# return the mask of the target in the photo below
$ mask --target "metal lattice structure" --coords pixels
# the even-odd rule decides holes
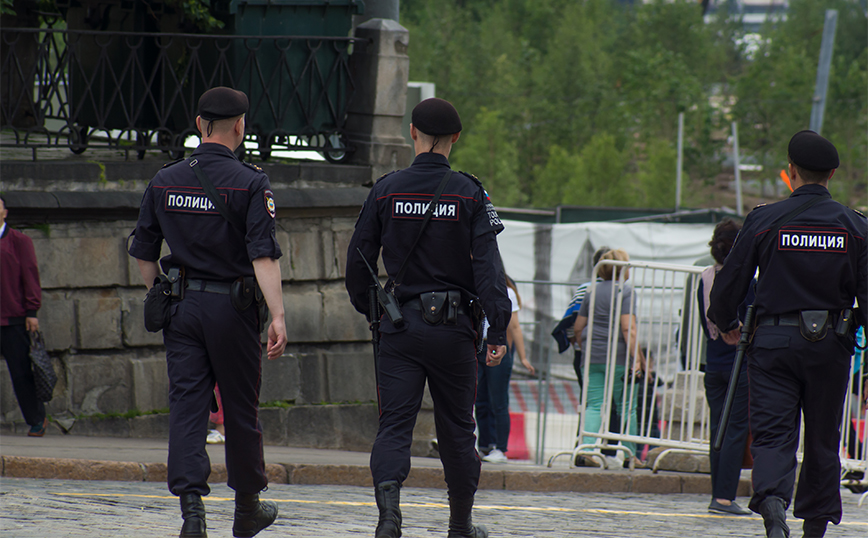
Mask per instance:
[[[67,147],[77,154],[95,147],[137,152],[141,159],[146,150],[161,150],[174,154],[183,153],[186,137],[197,135],[195,121],[198,98],[205,90],[219,85],[244,90],[251,101],[247,119],[247,139],[257,146],[262,158],[267,158],[273,149],[300,149],[322,151],[331,162],[341,161],[352,149],[346,145],[345,130],[348,106],[355,90],[349,64],[351,51],[365,42],[347,37],[239,36],[8,28],[0,35],[0,124],[7,133],[0,147],[32,148],[35,161],[38,148]]]

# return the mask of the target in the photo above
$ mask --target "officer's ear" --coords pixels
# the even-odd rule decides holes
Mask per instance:
[[[237,136],[244,136],[245,130],[245,115],[241,115],[235,123],[234,128]]]
[[[202,119],[201,116],[197,116],[195,121],[197,129],[200,133],[200,135],[203,134],[201,123]]]
[[[452,135],[451,142],[453,144],[455,144],[459,138],[460,136],[460,132]]]
[[[411,139],[414,141],[416,141],[418,137],[418,131],[415,126],[411,123],[410,125],[410,129]]]

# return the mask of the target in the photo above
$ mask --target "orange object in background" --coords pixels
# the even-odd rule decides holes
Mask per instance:
[[[793,189],[791,185],[790,179],[786,171],[781,169],[780,176],[782,180],[792,193]]]

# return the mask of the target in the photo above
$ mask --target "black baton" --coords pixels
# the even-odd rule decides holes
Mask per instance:
[[[379,393],[378,368],[379,329],[380,322],[378,293],[378,289],[376,285],[369,286],[369,302],[370,328],[372,335],[371,343],[373,348],[375,379],[378,404],[378,411],[380,410]]]
[[[750,305],[747,309],[745,321],[737,347],[736,355],[734,360],[732,372],[728,386],[725,401],[713,446],[714,451],[719,452],[722,446],[727,426],[730,419],[731,411],[735,394],[737,387],[742,364],[746,351],[749,346],[750,339],[755,313],[755,305]]]

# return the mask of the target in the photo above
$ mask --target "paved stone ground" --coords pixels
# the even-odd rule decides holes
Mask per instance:
[[[500,491],[480,491],[474,517],[489,527],[492,538],[631,537],[687,538],[698,537],[764,537],[761,520],[756,517],[724,517],[707,513],[707,495],[674,495],[531,493]],[[180,526],[178,502],[161,483],[39,480],[4,478],[0,484],[0,533],[4,538],[59,537],[127,537],[148,538],[177,536]],[[338,486],[308,486],[274,485],[263,496],[278,503],[281,515],[275,525],[259,534],[262,538],[291,536],[341,538],[372,536],[376,520],[376,508],[369,488]],[[406,488],[402,492],[405,538],[443,537],[448,511],[443,490]],[[206,499],[210,537],[231,536],[232,492],[224,485],[217,485]],[[845,523],[828,531],[827,537],[868,537],[868,506],[857,507],[858,496],[842,490]],[[791,518],[791,526],[801,526]],[[802,536],[799,528],[794,537]]]

